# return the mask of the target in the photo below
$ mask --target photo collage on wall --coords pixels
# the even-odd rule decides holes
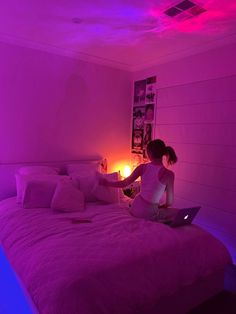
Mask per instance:
[[[135,81],[134,84],[134,93],[132,131],[132,156],[134,167],[147,159],[146,148],[148,143],[153,137],[153,130],[155,110],[157,96],[156,81],[156,75],[143,80]]]

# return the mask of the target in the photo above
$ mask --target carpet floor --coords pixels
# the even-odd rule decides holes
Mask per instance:
[[[190,314],[236,314],[236,293],[233,293],[229,291],[222,291],[222,292],[210,299],[206,301],[200,305],[188,313]]]

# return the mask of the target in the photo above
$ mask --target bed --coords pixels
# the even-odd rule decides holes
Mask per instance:
[[[195,225],[172,228],[163,224],[135,218],[130,215],[125,202],[106,204],[102,202],[87,202],[85,212],[64,213],[53,211],[49,208],[24,208],[16,203],[16,197],[10,197],[0,202],[0,239],[7,257],[13,268],[20,279],[30,299],[33,313],[46,314],[124,314],[185,313],[192,308],[223,289],[224,267],[231,262],[230,255],[222,243],[207,232]],[[75,224],[75,218],[87,221]]]

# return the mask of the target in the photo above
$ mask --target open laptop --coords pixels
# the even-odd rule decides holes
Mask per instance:
[[[168,225],[172,227],[176,227],[186,225],[191,224],[193,220],[197,214],[201,207],[202,206],[195,206],[197,207],[193,207],[178,209],[176,213],[173,217],[172,219],[168,219],[163,221],[163,223]]]

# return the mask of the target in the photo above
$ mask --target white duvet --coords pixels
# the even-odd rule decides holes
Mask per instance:
[[[23,209],[16,205],[16,198],[11,198],[0,203],[0,238],[9,259],[12,265],[24,284],[40,314],[116,314],[151,313],[160,297],[171,294],[180,288],[190,284],[222,268],[231,261],[229,254],[223,244],[211,235],[195,225],[173,228],[156,222],[146,221],[132,217],[124,206],[114,205],[89,204],[84,213],[57,213],[48,208]],[[92,221],[88,223],[72,223],[72,217],[88,218]]]

